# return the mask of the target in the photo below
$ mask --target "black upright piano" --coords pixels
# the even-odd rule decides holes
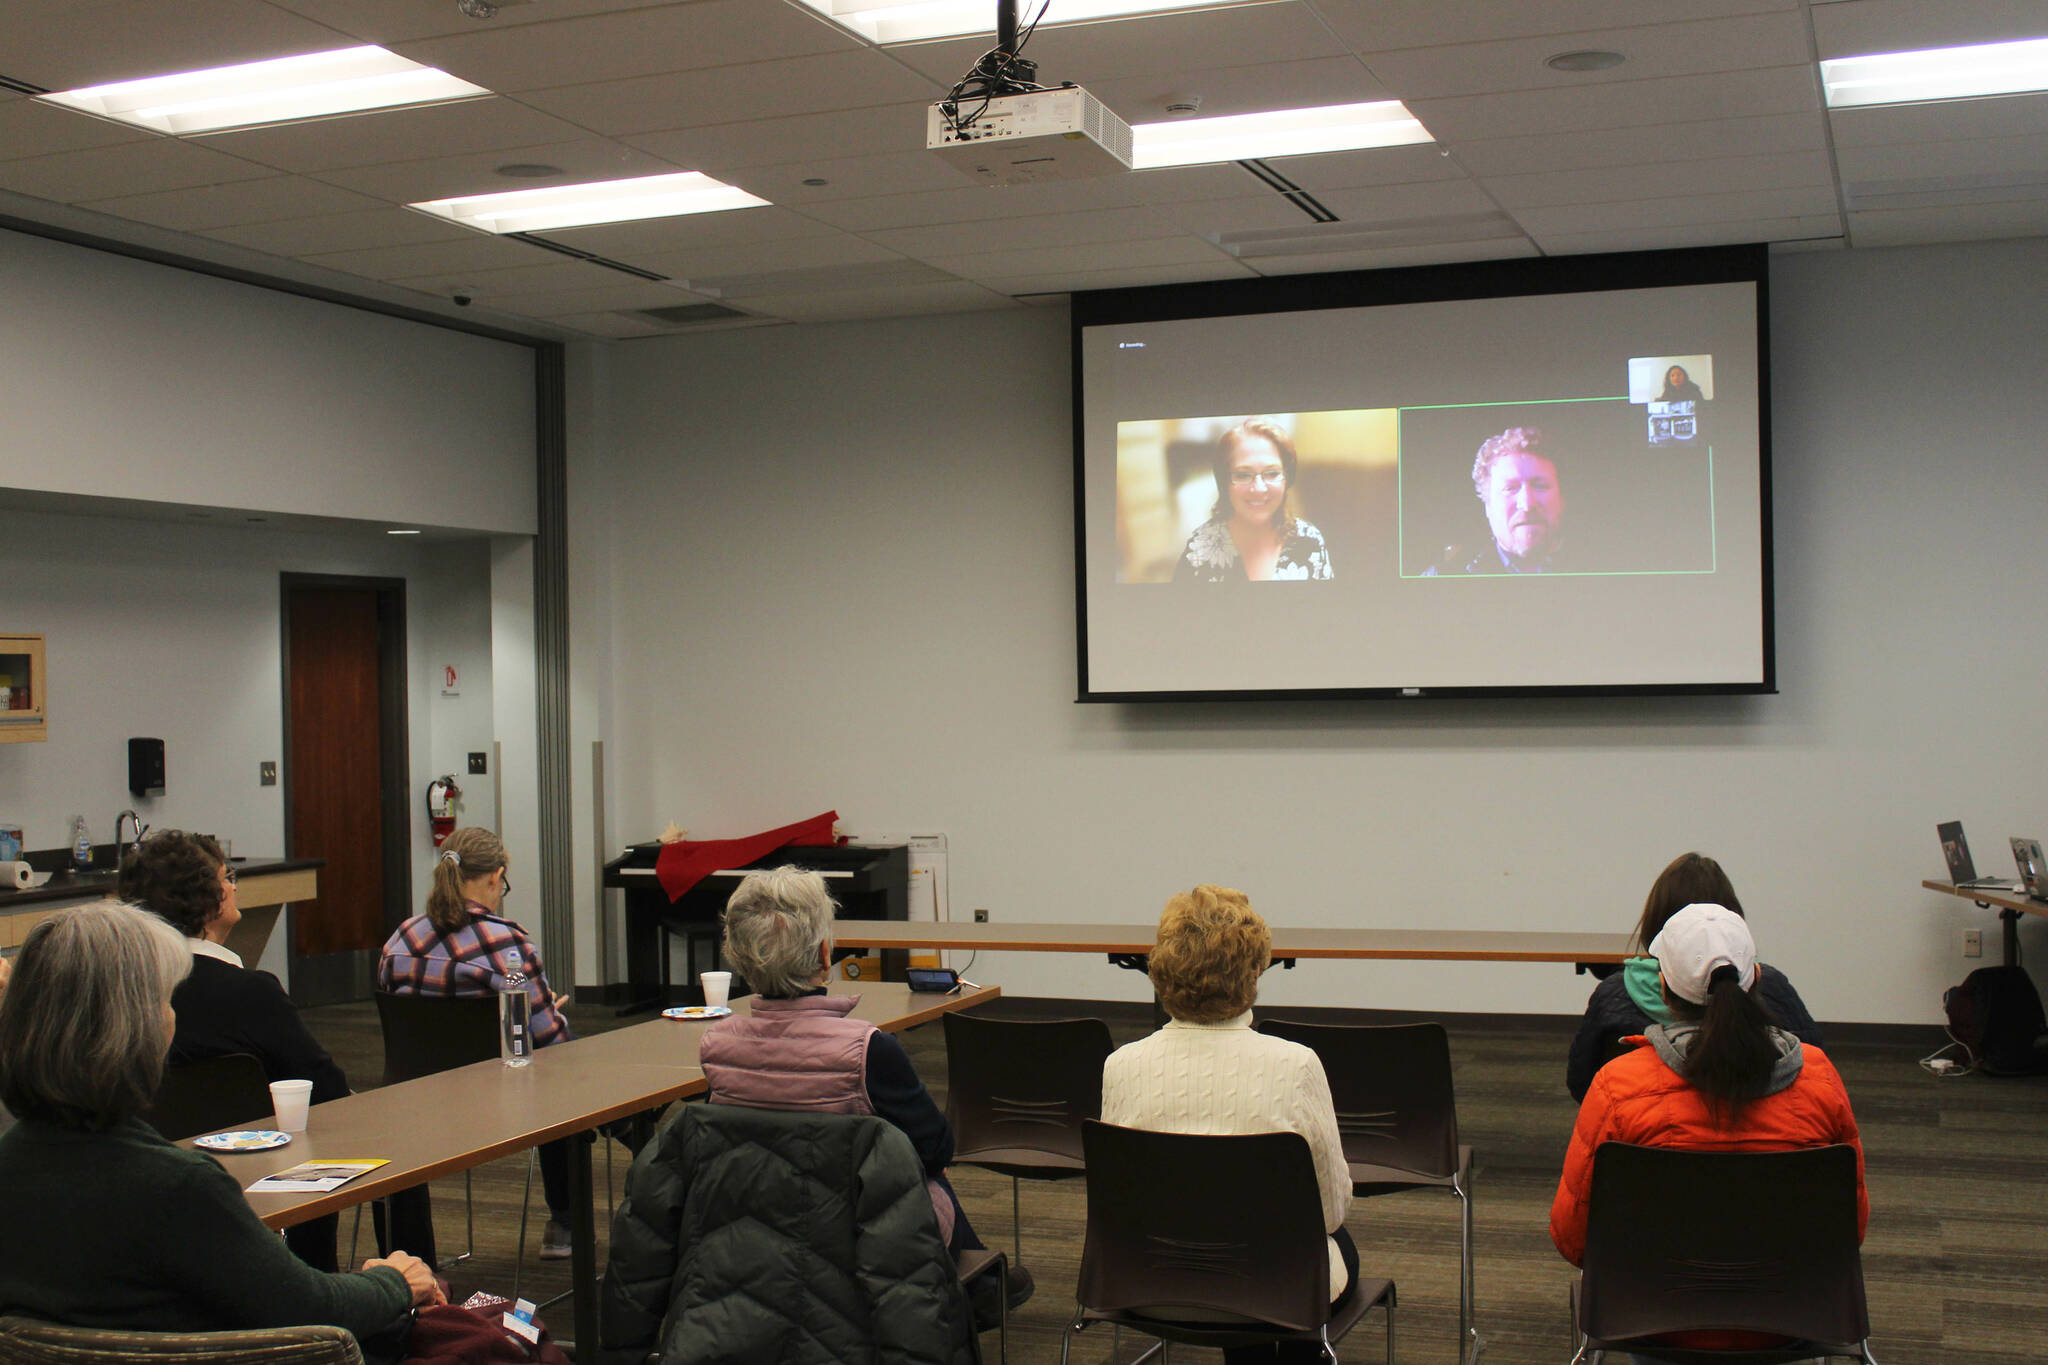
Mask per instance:
[[[744,871],[795,864],[820,872],[837,906],[840,920],[905,920],[908,912],[909,850],[907,845],[786,846],[740,868],[716,870],[672,903],[655,874],[660,842],[630,845],[624,854],[605,865],[603,885],[623,891],[627,986],[625,1008],[663,1005],[663,965],[670,933],[685,938],[692,977],[696,969],[696,942],[709,940],[715,959],[720,913]],[[903,981],[909,952],[891,949],[883,952],[883,979]]]

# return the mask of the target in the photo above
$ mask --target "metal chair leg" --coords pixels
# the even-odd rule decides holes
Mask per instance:
[[[1473,1210],[1470,1192],[1454,1179],[1451,1189],[1461,1201],[1460,1355],[1461,1365],[1475,1365],[1481,1349],[1476,1319],[1473,1248]]]
[[[1013,1175],[1013,1260],[1020,1268],[1023,1264],[1021,1256],[1021,1207],[1019,1185],[1019,1179]]]

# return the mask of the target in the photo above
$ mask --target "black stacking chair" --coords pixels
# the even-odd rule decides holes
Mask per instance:
[[[1595,1152],[1583,1277],[1574,1287],[1573,1318],[1578,1345],[1573,1365],[1611,1350],[1681,1365],[1733,1362],[1768,1365],[1842,1355],[1874,1365],[1857,1232],[1856,1151],[1845,1145],[1776,1152],[1699,1152],[1607,1142]],[[1702,1350],[1659,1345],[1645,1338],[1704,1330],[1748,1331],[1789,1338],[1782,1346],[1748,1350]],[[1710,1191],[1713,1206],[1708,1216],[1675,1216],[1671,1196],[1673,1190]]]
[[[955,1163],[978,1166],[1010,1177],[1013,1183],[1013,1260],[1022,1266],[1019,1179],[1059,1180],[1081,1176],[1085,1168],[1080,1124],[1100,1115],[1103,1065],[1114,1046],[1107,1024],[1097,1018],[1042,1021],[1000,1020],[966,1014],[946,1014],[943,1021],[948,1055],[948,1113],[955,1138]]]
[[[1336,1360],[1334,1346],[1375,1306],[1386,1310],[1386,1360],[1393,1362],[1395,1287],[1390,1280],[1361,1278],[1334,1312],[1330,1302],[1328,1249],[1312,1154],[1304,1137],[1290,1132],[1237,1135],[1185,1135],[1129,1129],[1090,1120],[1084,1124],[1088,1204],[1076,1313],[1063,1333],[1061,1363],[1066,1365],[1075,1333],[1106,1321],[1167,1341],[1216,1348],[1298,1342],[1319,1344],[1328,1360]],[[1189,1321],[1188,1312],[1232,1315],[1230,1320]]]
[[[266,1074],[260,1061],[249,1054],[236,1053],[167,1066],[151,1108],[143,1117],[166,1138],[175,1142],[218,1130],[245,1127],[268,1119],[274,1111]]]
[[[496,996],[439,996],[375,992],[384,1049],[384,1084],[395,1084],[500,1056],[498,1000]],[[446,1263],[454,1264],[472,1257],[475,1250],[472,1172],[464,1171],[466,1250]],[[515,1264],[515,1292],[523,1261],[534,1160],[530,1151],[526,1194],[523,1198],[518,1260]]]
[[[1472,1148],[1459,1143],[1453,1080],[1447,1032],[1437,1023],[1379,1026],[1318,1025],[1270,1018],[1258,1023],[1259,1031],[1308,1046],[1321,1058],[1330,1087],[1356,1198],[1421,1189],[1449,1190],[1461,1204],[1459,1359],[1470,1362],[1481,1348],[1475,1315],[1473,1277]]]

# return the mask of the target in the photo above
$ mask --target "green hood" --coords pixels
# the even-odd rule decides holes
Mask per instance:
[[[1645,956],[1628,958],[1623,965],[1624,985],[1632,1002],[1654,1023],[1670,1022],[1673,1017],[1664,1000],[1658,959]]]

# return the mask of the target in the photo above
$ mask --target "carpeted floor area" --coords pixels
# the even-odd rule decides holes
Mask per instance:
[[[1923,1048],[1909,1043],[1836,1041],[1828,1050],[1844,1077],[1864,1132],[1872,1215],[1864,1260],[1876,1358],[1888,1365],[2039,1362],[2048,1354],[2048,1078],[1932,1077],[1915,1064]],[[1574,1020],[1512,1024],[1450,1022],[1462,1139],[1475,1147],[1476,1296],[1487,1362],[1504,1365],[1568,1361],[1567,1287],[1573,1272],[1557,1256],[1548,1238],[1548,1211],[1575,1110],[1563,1084],[1563,1060]],[[1399,1294],[1397,1358],[1402,1362],[1456,1361],[1458,1202],[1447,1194],[1415,1192],[1358,1201],[1349,1221],[1366,1273],[1395,1279]],[[1023,1259],[1037,1278],[1038,1292],[1012,1319],[1010,1359],[1023,1365],[1055,1361],[1078,1270],[1084,1211],[1081,1183],[1025,1182],[1021,1196]],[[504,1160],[475,1171],[478,1251],[468,1263],[446,1264],[463,1246],[463,1180],[435,1181],[437,1224],[445,1271],[461,1295],[479,1287],[507,1293],[512,1286],[525,1160]],[[374,1084],[382,1064],[374,1008],[363,1003],[307,1010],[308,1021],[361,1089]],[[990,1244],[1007,1250],[1013,1237],[1009,1180],[961,1166],[952,1177],[975,1227]],[[543,1209],[537,1176],[521,1292],[536,1299],[568,1288],[567,1263],[535,1260]],[[946,1073],[943,1031],[934,1024],[904,1036],[927,1085],[943,1105]],[[1101,1006],[1120,1044],[1149,1030],[1148,1011],[1128,1005]],[[1341,1358],[1376,1363],[1383,1353],[1377,1317],[1361,1327]],[[605,1152],[613,1154],[613,1189],[623,1188],[628,1156],[606,1141],[594,1165],[597,1196],[606,1197]],[[1712,1217],[1712,1191],[1675,1194],[1672,1217]],[[584,1032],[619,1026],[608,1010],[572,1006],[571,1019]],[[1112,1360],[1104,1328],[1080,1338],[1077,1361]],[[1177,1348],[1175,1361],[1214,1361],[1215,1354]],[[1127,1336],[1122,1358],[1134,1359],[1140,1345]],[[360,1255],[372,1255],[366,1218]],[[600,1265],[607,1220],[600,1209]],[[566,1327],[566,1304],[552,1314]]]

